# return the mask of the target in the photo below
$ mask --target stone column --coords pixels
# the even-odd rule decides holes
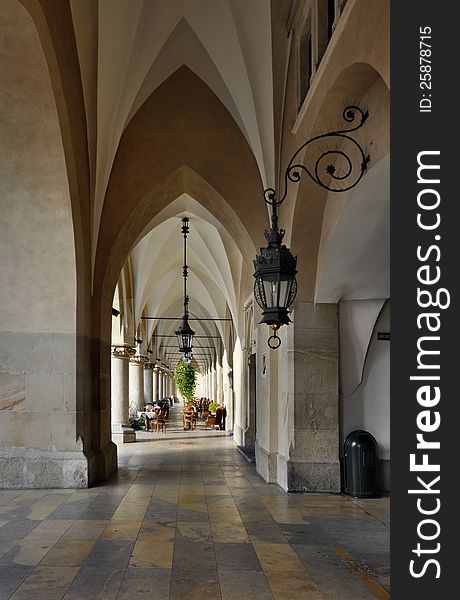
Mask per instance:
[[[135,355],[130,358],[129,367],[129,406],[130,412],[137,417],[137,411],[144,411],[144,366],[149,359],[144,355]]]
[[[216,365],[216,376],[217,398],[217,402],[222,405],[224,400],[223,393],[223,373],[222,366],[217,360]]]
[[[168,397],[170,396],[170,378],[169,373],[166,373],[165,376],[166,383],[165,390],[165,396]]]
[[[164,394],[164,374],[162,370],[160,370],[159,373],[159,398],[160,400],[163,398]]]
[[[211,372],[211,395],[212,399],[214,402],[218,402],[217,396],[216,375],[216,365],[213,361]]]
[[[144,404],[153,403],[153,374],[154,364],[149,362],[144,365]]]
[[[114,443],[120,444],[136,441],[136,435],[134,430],[129,427],[129,360],[135,351],[132,347],[125,345],[112,346],[111,373],[111,423],[112,439]]]
[[[223,392],[224,404],[227,410],[226,427],[227,431],[233,431],[233,418],[234,414],[233,407],[233,386],[231,369],[228,363],[226,354],[224,354],[223,361]]]
[[[157,367],[155,367],[152,371],[152,394],[153,402],[155,403],[159,398],[159,372]]]

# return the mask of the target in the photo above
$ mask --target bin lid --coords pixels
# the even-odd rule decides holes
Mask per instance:
[[[364,430],[355,430],[348,434],[344,443],[344,447],[345,451],[350,450],[353,448],[369,449],[372,448],[377,452],[378,445],[374,437],[368,432]]]

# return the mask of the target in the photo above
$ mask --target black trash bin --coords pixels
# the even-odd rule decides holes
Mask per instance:
[[[378,448],[376,440],[369,432],[362,430],[357,430],[350,433],[347,437],[344,444],[345,493],[356,498],[374,498],[379,496],[377,485],[377,478],[376,474],[378,455]]]

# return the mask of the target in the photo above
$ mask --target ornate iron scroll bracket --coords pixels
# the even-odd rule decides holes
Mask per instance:
[[[351,189],[358,184],[366,171],[371,156],[366,154],[361,146],[350,134],[360,129],[367,120],[369,113],[356,106],[349,106],[344,109],[342,116],[343,120],[351,125],[349,128],[330,132],[316,136],[305,142],[296,152],[291,159],[286,169],[284,177],[284,193],[279,199],[274,188],[268,188],[264,190],[264,201],[273,207],[276,216],[276,209],[287,197],[289,182],[298,183],[303,173],[307,174],[312,180],[325,189],[332,192],[343,192]],[[316,143],[320,148],[322,140],[335,141],[336,148],[321,151],[311,167],[298,161],[303,151]]]

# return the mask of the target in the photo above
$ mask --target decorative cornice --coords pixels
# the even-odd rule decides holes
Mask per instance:
[[[112,356],[123,359],[130,359],[136,352],[135,348],[127,344],[118,344],[116,345],[112,345],[111,348]]]
[[[135,364],[140,366],[144,366],[145,364],[149,362],[149,356],[145,355],[138,354],[130,357],[130,363]]]

